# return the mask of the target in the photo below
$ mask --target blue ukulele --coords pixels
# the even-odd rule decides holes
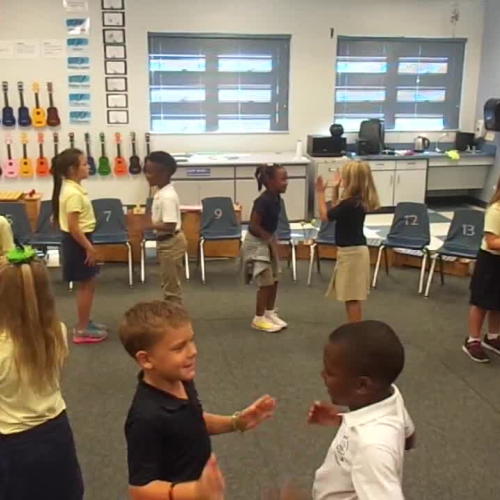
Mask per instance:
[[[8,82],[2,82],[2,87],[4,99],[4,106],[2,110],[2,122],[5,127],[14,127],[16,123],[16,119],[15,117],[13,108],[9,105],[8,94]]]
[[[19,126],[23,127],[27,127],[31,126],[32,122],[29,109],[25,106],[24,97],[24,87],[23,82],[18,82],[18,89],[19,93],[20,105],[18,109],[18,122]]]

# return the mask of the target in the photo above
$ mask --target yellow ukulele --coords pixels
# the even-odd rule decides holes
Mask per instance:
[[[38,128],[42,128],[46,126],[47,122],[47,114],[45,109],[40,106],[40,101],[39,97],[40,87],[39,83],[35,82],[33,84],[33,90],[35,97],[35,107],[32,111],[32,123],[33,127]]]
[[[33,177],[34,173],[34,168],[31,160],[28,156],[27,148],[28,140],[28,135],[25,133],[21,133],[21,140],[23,151],[23,156],[20,162],[19,173],[20,177],[25,178],[29,178]]]

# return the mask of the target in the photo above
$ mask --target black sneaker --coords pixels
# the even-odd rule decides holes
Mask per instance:
[[[489,339],[486,335],[483,341],[482,345],[484,348],[489,350],[495,353],[495,354],[500,355],[500,337],[495,338],[493,339]]]
[[[487,354],[484,349],[482,344],[480,340],[474,341],[470,341],[466,339],[462,347],[463,352],[467,354],[473,361],[480,363],[486,363],[491,362]]]

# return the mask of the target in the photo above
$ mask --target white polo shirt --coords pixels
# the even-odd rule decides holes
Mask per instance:
[[[323,465],[317,470],[313,487],[313,500],[404,500],[402,485],[403,468],[406,438],[410,437],[415,431],[414,425],[405,407],[403,399],[397,387],[393,385],[394,395],[380,402],[358,410],[343,414],[343,423],[330,447]]]
[[[180,230],[181,226],[181,214],[179,198],[172,183],[170,183],[162,188],[154,195],[152,207],[152,221],[154,224],[165,223],[176,223],[176,231]]]

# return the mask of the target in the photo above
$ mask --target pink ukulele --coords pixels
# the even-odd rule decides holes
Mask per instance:
[[[13,159],[11,150],[12,138],[10,134],[7,134],[6,137],[7,155],[8,157],[4,164],[3,173],[4,177],[9,178],[16,178],[18,175],[18,163],[16,159]]]

